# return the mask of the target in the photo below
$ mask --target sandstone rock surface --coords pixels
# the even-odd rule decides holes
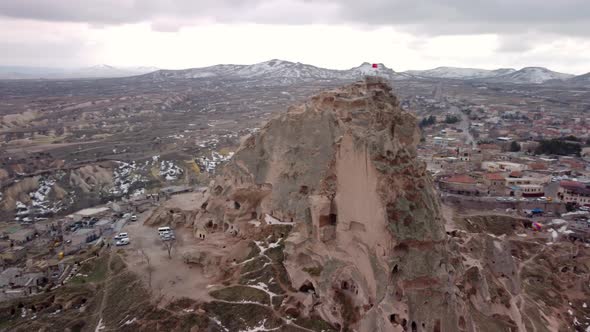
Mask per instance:
[[[263,223],[291,223],[295,225],[285,241],[285,265],[294,288],[299,289],[305,285],[313,289],[315,300],[308,300],[304,294],[295,294],[307,315],[315,314],[341,328],[363,331],[380,331],[412,329],[458,331],[459,315],[467,319],[466,326],[473,325],[468,315],[460,315],[465,304],[456,296],[454,270],[439,207],[430,178],[425,174],[425,166],[417,160],[416,151],[419,135],[414,116],[401,110],[388,84],[377,78],[368,79],[333,91],[325,91],[272,120],[256,134],[247,139],[211,186],[212,195],[207,203],[205,215],[209,215],[224,229],[237,228],[241,233],[251,226],[253,217]]]

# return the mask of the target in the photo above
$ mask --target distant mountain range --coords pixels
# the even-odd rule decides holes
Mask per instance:
[[[397,72],[380,63],[375,69],[371,64],[366,62],[357,67],[346,70],[340,70],[328,69],[305,64],[275,59],[251,65],[241,65],[223,64],[206,67],[177,70],[166,70],[153,67],[116,67],[104,65],[75,69],[64,69],[21,67],[0,67],[0,79],[49,79],[122,77],[143,75],[140,77],[155,80],[180,79],[219,78],[261,80],[269,80],[278,84],[284,84],[320,80],[355,80],[367,75],[378,75],[391,80],[418,79],[449,79],[466,80],[495,83],[530,84],[540,84],[544,83],[582,85],[590,85],[590,73],[578,76],[557,72],[541,67],[526,67],[519,70],[508,68],[503,68],[492,70],[470,68],[442,67],[426,70],[411,70],[403,72]]]
[[[0,66],[0,79],[63,79],[86,78],[103,78],[124,77],[140,75],[159,70],[159,68],[153,67],[116,67],[102,64],[95,66],[71,69],[57,68],[32,67],[16,66]]]
[[[269,61],[251,65],[217,65],[208,67],[179,70],[160,70],[143,76],[157,80],[162,79],[188,79],[210,77],[219,77],[249,79],[264,79],[277,80],[281,83],[290,83],[298,81],[327,80],[354,80],[366,75],[378,75],[391,80],[399,80],[415,78],[472,80],[486,82],[525,84],[539,84],[549,82],[575,83],[579,80],[581,84],[586,84],[590,78],[581,79],[573,75],[555,72],[541,67],[526,67],[519,70],[508,68],[492,70],[469,68],[443,67],[427,70],[412,70],[404,72],[397,72],[381,64],[375,70],[370,63],[365,63],[347,70],[337,70],[327,69],[305,64],[274,59]]]
[[[575,75],[568,74],[552,71],[542,67],[526,67],[522,69],[505,75],[496,76],[489,79],[491,80],[489,81],[500,82],[533,84],[538,84],[546,82],[552,80],[560,80],[564,81],[573,78]]]
[[[510,74],[517,71],[511,68],[493,70],[489,70],[472,68],[444,67],[437,67],[437,68],[426,70],[414,70],[406,71],[405,73],[415,76],[421,77],[434,78],[464,79],[477,79],[501,76]]]
[[[272,79],[279,80],[284,83],[299,81],[330,80],[353,80],[358,79],[366,75],[378,75],[393,80],[408,78],[412,76],[405,74],[396,72],[382,64],[378,64],[378,68],[372,68],[372,64],[364,63],[357,67],[352,68],[348,70],[339,70],[327,69],[305,64],[275,59],[268,61],[251,65],[217,65],[208,67],[179,70],[160,70],[143,76],[155,79],[183,79],[213,77],[221,77],[247,79]]]
[[[568,80],[570,82],[574,84],[577,84],[590,85],[590,73],[589,73],[581,75],[577,76],[576,76]]]
[[[490,70],[467,68],[443,67],[439,67],[434,69],[421,71],[407,71],[406,73],[419,77],[458,79],[479,80],[483,81],[503,83],[526,84],[538,84],[554,80],[560,80],[565,81],[575,77],[574,75],[555,72],[542,67],[527,67],[517,70],[510,68],[506,68]]]

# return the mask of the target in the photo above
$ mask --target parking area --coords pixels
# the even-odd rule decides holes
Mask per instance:
[[[197,299],[209,299],[207,288],[211,281],[205,277],[200,268],[194,265],[188,265],[183,262],[182,252],[198,248],[198,242],[193,239],[189,230],[181,229],[174,230],[175,238],[171,252],[171,258],[169,258],[167,249],[158,233],[157,227],[150,227],[143,224],[152,211],[150,210],[138,216],[138,221],[127,223],[122,231],[127,232],[130,240],[130,245],[121,247],[126,262],[131,270],[140,276],[151,289],[156,298],[165,295],[162,301],[167,302],[175,298],[187,297]]]

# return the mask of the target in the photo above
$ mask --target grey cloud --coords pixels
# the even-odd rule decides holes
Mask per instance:
[[[497,50],[499,52],[518,53],[522,53],[531,50],[534,46],[534,44],[521,42],[515,39],[510,38],[506,40],[502,40]]]
[[[535,46],[540,44],[547,43],[547,41],[557,37],[547,34],[542,35],[532,34],[520,34],[504,35],[500,37],[499,41],[499,45],[497,51],[501,52],[510,53],[523,53],[532,50]]]
[[[92,24],[117,24],[143,22],[150,22],[155,29],[166,31],[175,31],[177,27],[190,24],[191,20],[210,19],[220,22],[243,22],[289,24],[302,24],[313,23],[383,25],[397,26],[410,32],[430,35],[484,33],[514,34],[531,31],[581,35],[590,34],[590,0],[452,0],[296,0],[84,0],[1,0],[0,5],[0,15],[11,17],[51,21],[86,22]],[[159,21],[161,17],[166,17],[165,24]]]

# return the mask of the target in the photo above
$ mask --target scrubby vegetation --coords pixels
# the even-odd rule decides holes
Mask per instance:
[[[419,124],[420,128],[421,128],[433,125],[436,123],[436,117],[433,115],[428,116],[430,117],[426,117],[421,120]]]
[[[234,302],[254,302],[269,305],[270,301],[269,297],[266,292],[255,288],[244,286],[237,285],[224,288],[210,292],[210,295],[215,298],[222,300]]]
[[[512,141],[510,145],[510,151],[513,152],[519,152],[521,149],[521,147],[519,143],[515,141]]]
[[[320,276],[321,273],[323,269],[320,265],[319,267],[309,267],[303,268],[303,272],[304,271],[308,273],[312,276]]]
[[[459,117],[458,117],[454,115],[446,115],[445,120],[444,120],[446,124],[452,124],[456,123],[460,121]]]
[[[581,148],[581,144],[561,139],[552,139],[550,140],[540,140],[539,145],[535,150],[535,154],[563,155],[573,155],[580,156]]]

